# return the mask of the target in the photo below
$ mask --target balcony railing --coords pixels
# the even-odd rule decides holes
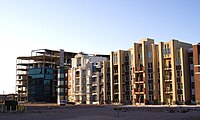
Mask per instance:
[[[196,70],[195,69],[195,74],[200,74],[200,65],[194,65],[194,66]]]
[[[80,75],[78,74],[76,74],[76,77],[80,77]]]
[[[134,92],[144,92],[145,89],[143,88],[136,88],[135,87]]]
[[[97,81],[93,81],[92,84],[97,84]]]
[[[166,66],[165,65],[164,70],[171,70],[172,69],[171,66],[172,65],[168,66]]]
[[[172,89],[165,89],[165,93],[168,94],[172,93]]]
[[[97,92],[96,88],[95,90],[92,90],[92,93],[96,93]]]
[[[172,81],[172,78],[168,76],[167,76],[164,78],[165,82],[169,82]]]
[[[137,67],[135,71],[144,71],[144,67],[142,66],[138,67]]]
[[[135,82],[142,82],[140,83],[144,82],[144,78],[139,78],[139,77],[135,79]]]
[[[114,89],[114,93],[118,93],[120,91],[118,89]]]
[[[114,83],[119,83],[118,79],[116,79],[115,78]]]

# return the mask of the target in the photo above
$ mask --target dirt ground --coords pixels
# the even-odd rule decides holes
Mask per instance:
[[[11,113],[7,112],[6,113],[0,112],[0,120],[200,120],[200,108],[178,107],[144,107],[128,106],[130,107],[124,106],[85,106],[81,105],[77,106],[61,106],[63,107],[55,106],[49,106],[43,105],[45,106],[27,106],[26,111],[22,112],[20,112],[12,111]],[[120,108],[119,113],[119,115],[116,109]]]

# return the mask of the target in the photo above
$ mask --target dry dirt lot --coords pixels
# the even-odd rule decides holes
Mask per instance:
[[[200,120],[200,112],[199,108],[190,108],[186,107],[182,108],[178,107],[132,107],[121,106],[122,108],[123,109],[119,111],[119,115],[118,117],[118,112],[114,109],[120,107],[118,106],[61,106],[63,107],[54,106],[48,107],[50,106],[28,106],[25,112],[20,112],[4,113],[0,112],[0,120]]]

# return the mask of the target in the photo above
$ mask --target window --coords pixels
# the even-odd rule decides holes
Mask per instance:
[[[194,76],[194,70],[190,70],[190,76]]]
[[[143,75],[141,74],[140,73],[139,77],[142,82],[143,79]]]
[[[126,96],[126,100],[130,100],[130,97],[128,96]]]
[[[129,60],[127,55],[126,57],[125,55],[124,61],[127,62]]]
[[[152,56],[152,51],[148,51],[148,58],[151,58]]]
[[[191,83],[191,88],[194,89],[195,87],[194,82]]]
[[[148,79],[151,79],[149,80],[153,79],[153,74],[152,73],[148,73]]]
[[[142,54],[138,54],[138,59],[141,60],[142,58]]]
[[[149,90],[151,90],[152,92],[153,88],[153,84],[149,84],[148,88],[149,86]]]
[[[166,54],[170,54],[170,51],[169,44],[165,44],[165,45],[163,49],[163,55]]]
[[[177,71],[177,77],[180,77],[180,71]]]
[[[189,58],[190,64],[193,64],[193,57],[191,57]]]
[[[181,95],[178,95],[178,101],[181,101]]]
[[[129,71],[129,66],[125,66],[126,71]]]
[[[170,48],[167,48],[167,54],[170,54]]]
[[[127,82],[129,80],[129,76],[125,76]]]
[[[181,88],[181,83],[177,83],[179,91]]]
[[[149,95],[149,101],[153,101],[153,97],[155,97],[153,95]]]
[[[117,54],[113,54],[113,62],[116,63],[118,62],[118,59]]]
[[[153,67],[152,63],[148,63],[148,68],[152,68]]]
[[[93,95],[92,98],[95,103],[97,100],[97,95]]]

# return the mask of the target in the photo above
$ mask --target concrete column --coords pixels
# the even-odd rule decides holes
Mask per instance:
[[[136,58],[137,60],[136,51],[136,43],[134,43],[132,53],[133,57],[132,61],[133,60],[132,64],[133,63],[132,67],[134,67],[134,70],[133,71],[137,70],[136,69]],[[133,91],[134,91],[135,87],[134,89],[135,83],[134,85],[135,79],[135,73],[133,73],[133,74],[132,78],[133,76],[132,81],[132,94],[133,98],[133,104],[137,103],[134,101],[134,99],[136,99],[136,97]]]
[[[110,78],[111,92],[111,103],[113,103],[113,52],[111,52],[110,55]]]
[[[83,78],[82,73],[83,75],[82,70],[80,67],[80,74],[79,83],[80,87],[79,90],[80,88],[79,92],[80,90],[79,95],[79,97],[81,104],[83,99],[82,94],[82,76]]]
[[[121,79],[122,73],[121,60],[122,59],[121,56],[121,50],[119,50],[118,53],[118,64],[117,62],[118,66],[118,79],[119,85],[118,83],[119,88],[118,86],[119,90],[119,103],[123,102],[122,101],[122,77]]]
[[[163,65],[163,44],[164,43],[160,42],[158,47],[159,55],[159,60],[160,74],[160,88],[161,100],[161,104],[165,103],[164,102],[165,97],[164,92],[164,77],[163,79],[164,75],[163,76],[164,73],[163,68],[164,70]]]
[[[175,45],[174,46],[175,42],[173,39],[171,42],[170,40],[171,48],[171,58],[172,72],[172,89],[173,103],[171,104],[176,104],[177,98],[177,85],[175,84],[177,84],[176,80],[177,82],[176,77],[176,60],[175,62],[176,58],[176,55],[177,51]]]

